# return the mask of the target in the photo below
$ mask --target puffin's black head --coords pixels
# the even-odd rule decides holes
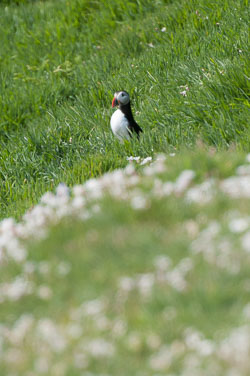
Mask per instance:
[[[126,105],[130,102],[130,98],[128,93],[125,91],[119,91],[115,93],[114,96],[112,103],[112,107],[115,107],[121,105]]]

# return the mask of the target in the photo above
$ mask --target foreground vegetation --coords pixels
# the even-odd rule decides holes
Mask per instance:
[[[0,202],[0,217],[19,216],[39,199],[44,191],[53,189],[59,182],[64,182],[70,186],[118,167],[125,166],[127,155],[149,156],[160,151],[169,152],[174,148],[181,151],[184,146],[192,149],[199,137],[208,145],[212,145],[219,149],[228,148],[232,143],[239,149],[249,150],[249,126],[247,120],[247,9],[248,1],[222,1],[195,0],[167,1],[114,1],[60,0],[56,1],[5,1],[0,4],[0,32],[1,36],[0,81],[0,177],[1,181]],[[122,88],[130,92],[137,121],[145,131],[140,143],[134,141],[128,146],[122,146],[113,138],[109,125],[113,92]]]
[[[28,212],[19,224],[7,219],[0,224],[1,261],[0,306],[0,337],[2,346],[0,356],[0,375],[36,376],[41,375],[61,376],[142,375],[206,376],[249,375],[250,337],[249,275],[250,259],[250,219],[249,215],[250,181],[250,156],[236,154],[232,157],[208,155],[202,151],[182,156],[159,156],[157,161],[139,168],[131,164],[123,171],[115,171],[81,186],[75,186],[72,192],[60,184],[56,193],[43,195],[40,205]]]

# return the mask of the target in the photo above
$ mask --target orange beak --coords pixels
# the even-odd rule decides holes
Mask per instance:
[[[118,101],[115,96],[112,101],[112,108],[113,108],[119,105]]]

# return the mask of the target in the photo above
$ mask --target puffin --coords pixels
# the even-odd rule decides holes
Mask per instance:
[[[114,135],[121,141],[125,139],[128,140],[131,138],[133,133],[137,133],[136,134],[139,139],[140,132],[143,132],[140,126],[135,121],[132,113],[129,94],[125,90],[115,92],[114,97],[112,101],[112,108],[119,107],[113,114],[110,121],[111,128]]]

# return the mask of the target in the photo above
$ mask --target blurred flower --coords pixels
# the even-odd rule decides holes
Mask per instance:
[[[135,286],[135,282],[133,278],[129,277],[125,276],[127,277],[124,277],[120,278],[119,283],[119,287],[122,291],[126,292],[130,292]]]
[[[170,346],[163,345],[155,354],[150,357],[149,362],[150,367],[155,371],[163,371],[168,369],[171,365],[173,359],[171,351],[169,347]]]
[[[97,315],[103,312],[103,311],[105,307],[104,301],[103,301],[100,299],[94,299],[96,300],[92,300],[84,302],[81,306],[81,310],[84,315],[89,316]]]
[[[152,293],[152,290],[154,285],[155,279],[153,274],[151,273],[149,273],[145,274],[137,275],[136,286],[139,292],[142,296],[146,297]]]
[[[210,202],[214,196],[215,192],[215,184],[213,179],[209,179],[200,184],[190,188],[187,192],[186,197],[188,201],[197,203],[202,204],[206,204]]]
[[[240,176],[249,175],[250,175],[250,165],[243,165],[239,166],[236,170],[236,174]]]
[[[221,182],[220,185],[221,190],[228,195],[233,198],[250,198],[250,176],[248,175],[246,176],[233,176],[226,179]]]
[[[135,157],[131,156],[126,158],[129,162],[134,161],[139,162],[140,160],[140,156]]]
[[[37,294],[39,297],[40,298],[44,300],[49,300],[52,296],[53,295],[52,291],[50,287],[45,285],[40,285],[38,289]]]
[[[146,339],[146,343],[148,347],[152,350],[155,350],[159,348],[161,344],[161,339],[159,335],[152,333],[148,335],[147,335]]]
[[[187,96],[187,90],[184,90],[180,92],[181,95],[186,96]]]
[[[17,345],[22,345],[22,343],[28,331],[30,331],[34,323],[34,318],[32,314],[22,314],[15,323],[12,329],[8,333],[8,339],[12,344]]]
[[[134,331],[129,334],[127,338],[127,345],[130,350],[134,352],[136,352],[140,350],[142,345],[142,341],[141,337],[139,333]]]
[[[53,351],[58,352],[62,352],[66,347],[67,343],[65,338],[58,326],[50,319],[48,318],[43,318],[38,321],[37,326],[37,334],[38,338],[39,338],[46,342],[47,344]]]
[[[149,206],[149,202],[142,192],[138,190],[134,191],[130,201],[131,205],[132,208],[136,210],[140,210],[145,209]]]
[[[107,341],[102,338],[98,338],[91,340],[85,345],[85,349],[88,353],[90,355],[93,357],[97,358],[102,357],[112,357],[115,353],[115,348],[112,343],[111,343]]]
[[[175,193],[179,194],[186,190],[194,178],[195,176],[195,172],[191,170],[184,170],[184,172],[183,170],[177,179],[176,178],[175,187]]]
[[[16,301],[23,297],[24,295],[28,295],[32,293],[34,289],[32,282],[31,282],[24,278],[20,276],[17,276],[13,281],[8,283],[8,282],[0,284],[0,303],[6,299],[12,301]]]
[[[229,223],[229,228],[231,232],[238,233],[244,232],[249,226],[249,221],[245,218],[234,218],[236,219],[232,219]]]
[[[180,94],[184,96],[184,97],[187,96],[187,92],[189,91],[189,87],[186,85],[182,86],[184,85],[180,86],[180,88],[184,88],[185,89],[181,91]]]
[[[240,366],[244,369],[247,364],[249,365],[250,347],[250,327],[246,325],[234,329],[230,332],[228,337],[223,340],[220,344],[218,348],[218,356],[224,360],[229,362],[229,364],[234,364]]]
[[[143,159],[140,163],[140,165],[144,165],[148,163],[152,162],[152,157],[147,157]]]

